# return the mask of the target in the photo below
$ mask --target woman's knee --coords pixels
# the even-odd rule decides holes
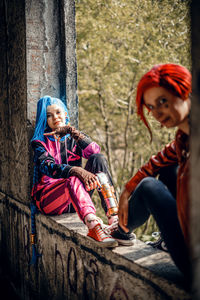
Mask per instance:
[[[95,153],[97,154],[93,154],[89,157],[88,161],[91,162],[95,162],[93,161],[97,162],[101,162],[106,160],[105,156],[104,155],[100,153]]]
[[[147,177],[143,179],[138,186],[138,191],[137,191],[143,199],[147,206],[152,205],[157,205],[162,199],[165,194],[169,192],[168,191],[164,184],[155,178],[153,177]]]
[[[138,189],[142,190],[143,192],[145,191],[150,192],[148,191],[152,191],[152,189],[154,189],[158,182],[158,180],[156,178],[152,177],[147,177],[143,179],[142,179],[138,186]]]
[[[152,196],[155,186],[156,185],[158,180],[152,177],[147,177],[143,179],[142,179],[140,183],[138,185],[135,190],[132,194],[130,200],[130,204],[136,205],[144,207],[145,202],[150,202],[153,197]]]
[[[72,190],[76,190],[79,186],[83,186],[84,188],[84,185],[80,179],[78,177],[74,176],[70,176],[70,177],[66,179],[66,187],[72,189]]]
[[[156,179],[157,178],[150,177],[146,177],[148,178],[143,179],[140,184],[141,184],[139,191],[140,195],[143,199],[143,200],[147,207],[155,207],[155,208],[163,206],[164,201],[165,202],[174,204],[176,202],[175,199],[171,193],[168,189],[161,181]]]

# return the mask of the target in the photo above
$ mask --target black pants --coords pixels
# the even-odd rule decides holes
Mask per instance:
[[[94,154],[90,156],[86,164],[85,168],[86,170],[91,172],[91,173],[95,174],[99,172],[103,172],[107,174],[109,180],[111,185],[113,185],[112,178],[109,170],[108,163],[104,155],[102,154]],[[98,192],[101,200],[101,204],[105,212],[106,214],[107,212],[107,208],[103,197],[101,193],[102,192]],[[88,192],[91,197],[94,191],[94,190]]]
[[[170,170],[166,170],[168,175],[164,176],[162,173],[161,179],[166,182],[170,181],[170,185],[169,186],[172,192],[168,188],[162,181],[151,177],[146,177],[140,182],[135,190],[132,194],[129,203],[129,208],[128,227],[130,231],[132,231],[143,224],[149,218],[150,214],[152,214],[157,224],[168,249],[169,253],[177,266],[187,279],[190,279],[191,271],[191,267],[190,263],[188,250],[186,246],[185,242],[179,222],[177,214],[176,199],[173,195],[176,189],[176,179],[175,182],[169,180],[175,178],[172,176],[176,176],[176,171],[177,170],[173,169],[174,174],[170,176]]]

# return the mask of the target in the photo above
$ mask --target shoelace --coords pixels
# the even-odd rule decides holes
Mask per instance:
[[[103,224],[103,229],[106,234],[110,235],[112,232],[118,228],[118,220],[114,221],[111,225],[107,225]]]
[[[96,228],[96,233],[98,237],[98,238],[102,240],[108,237],[108,235],[107,237],[104,231],[101,227],[100,225],[96,225],[95,230]]]
[[[106,225],[104,224],[102,219],[101,218],[96,216],[96,222],[97,220],[98,224],[99,222],[102,227]]]

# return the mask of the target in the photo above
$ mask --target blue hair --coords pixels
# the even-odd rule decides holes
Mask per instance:
[[[32,140],[31,138],[31,142],[35,140],[40,140],[45,142],[44,132],[48,132],[52,131],[48,125],[47,122],[47,107],[50,105],[56,104],[62,108],[66,114],[66,122],[65,120],[66,126],[69,122],[69,114],[66,105],[59,99],[48,96],[43,96],[45,97],[40,98],[37,104],[37,111],[35,129],[34,134]]]

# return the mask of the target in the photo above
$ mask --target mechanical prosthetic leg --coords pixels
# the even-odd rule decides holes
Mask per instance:
[[[106,173],[102,172],[98,172],[96,175],[98,179],[99,185],[97,189],[100,195],[101,199],[103,203],[102,204],[107,216],[108,220],[108,224],[110,225],[114,223],[118,222],[118,201],[116,197],[114,188],[109,179]]]
[[[118,220],[118,201],[116,197],[114,188],[107,174],[103,172],[99,172],[95,174],[97,176],[99,184],[98,191],[100,195],[100,197],[102,201],[102,205],[106,213],[108,220],[108,225],[106,225],[102,226],[103,229],[105,233],[115,239],[118,243],[118,244],[128,246],[133,245],[133,240],[137,237],[132,233],[123,233],[119,231]]]

